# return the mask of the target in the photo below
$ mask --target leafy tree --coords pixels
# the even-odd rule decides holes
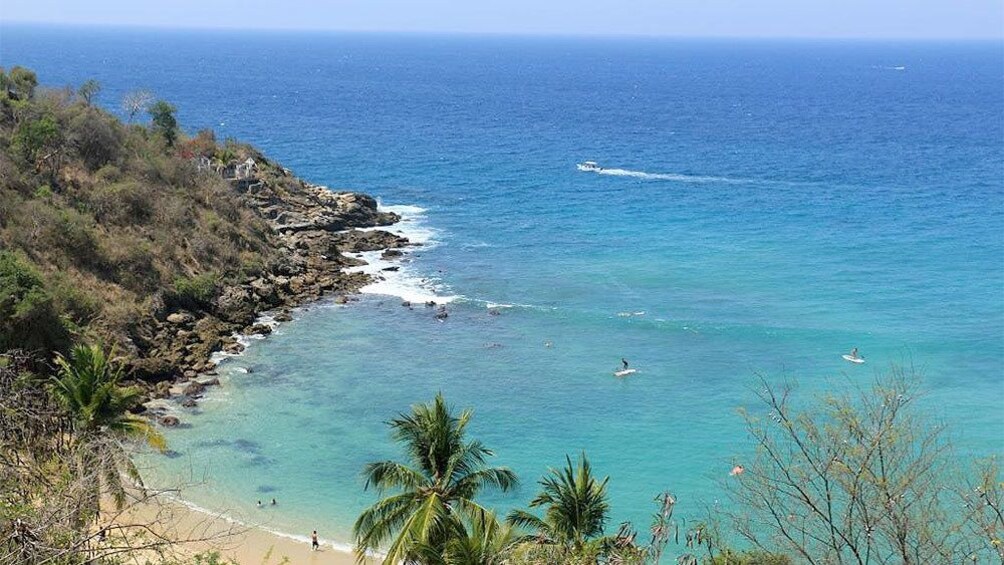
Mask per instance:
[[[586,455],[582,454],[575,465],[566,454],[566,466],[562,469],[550,469],[548,474],[539,483],[543,489],[529,504],[530,508],[544,507],[544,519],[524,510],[515,510],[508,517],[508,523],[526,528],[535,534],[532,541],[541,545],[556,546],[565,557],[582,551],[590,541],[600,541],[608,516],[609,507],[606,489],[609,476],[599,480],[594,476]]]
[[[40,275],[26,262],[12,252],[4,251],[0,253],[0,352],[15,348],[31,351],[43,351],[46,355],[53,350],[64,350],[69,344],[69,336],[53,305],[52,299],[45,289]]]
[[[122,108],[127,113],[130,123],[134,119],[136,114],[146,111],[149,107],[153,100],[153,95],[149,91],[143,90],[137,90],[124,95],[122,102]]]
[[[964,507],[952,487],[960,470],[954,467],[951,446],[942,436],[942,427],[929,425],[914,414],[917,397],[913,376],[898,370],[850,396],[827,396],[822,404],[801,411],[792,406],[790,385],[778,390],[764,382],[758,395],[763,403],[763,411],[744,412],[747,428],[757,448],[755,456],[745,465],[745,472],[727,481],[736,511],[732,513],[737,531],[758,549],[769,550],[776,547],[808,563],[899,563],[907,565],[929,563],[960,563],[974,553],[987,551],[978,537],[966,534]]]
[[[13,98],[24,101],[32,99],[34,95],[38,83],[36,74],[29,69],[19,66],[14,66],[7,75],[6,82],[7,89]]]
[[[80,86],[78,90],[78,94],[87,106],[91,105],[93,98],[101,91],[101,86],[99,82],[93,79],[89,79]]]
[[[173,146],[178,134],[178,125],[176,117],[176,108],[172,105],[165,101],[161,100],[151,105],[148,111],[152,119],[153,130],[163,136],[169,146]]]
[[[414,406],[410,414],[402,414],[389,422],[393,438],[401,444],[408,456],[408,464],[390,460],[372,463],[365,467],[366,487],[374,486],[382,493],[389,490],[396,492],[374,504],[360,515],[353,528],[358,558],[362,561],[367,551],[376,550],[389,541],[383,563],[392,564],[404,561],[413,561],[429,554],[443,555],[450,541],[463,538],[466,534],[463,524],[464,520],[487,527],[489,511],[473,500],[485,487],[508,491],[517,485],[517,478],[510,469],[487,466],[487,459],[494,454],[479,441],[466,439],[466,428],[473,414],[469,409],[457,415],[452,414],[442,395],[438,394],[431,403]]]
[[[27,162],[37,167],[50,158],[57,148],[61,139],[59,127],[54,117],[50,114],[46,114],[36,119],[21,122],[13,134],[11,141],[11,148]]]

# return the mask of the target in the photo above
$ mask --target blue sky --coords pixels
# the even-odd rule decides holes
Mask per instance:
[[[324,0],[168,0],[153,2],[146,0],[0,0],[0,20],[78,24],[145,25],[168,27],[316,29],[355,31],[380,31],[616,35],[783,37],[939,38],[1004,38],[1004,0],[991,0]]]

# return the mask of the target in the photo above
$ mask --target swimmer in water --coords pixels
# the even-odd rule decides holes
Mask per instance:
[[[737,465],[731,470],[730,475],[732,476],[736,476],[741,475],[744,471],[744,467],[741,465]]]

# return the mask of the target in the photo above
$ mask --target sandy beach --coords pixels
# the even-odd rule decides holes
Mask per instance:
[[[163,494],[132,503],[128,509],[115,516],[111,527],[108,544],[116,544],[123,532],[129,532],[130,546],[135,547],[144,540],[167,539],[175,541],[166,556],[180,558],[215,551],[227,559],[243,565],[301,564],[322,565],[350,565],[356,563],[354,554],[324,539],[323,532],[319,532],[320,550],[313,551],[309,541],[310,531],[294,536],[280,535],[267,530],[266,526],[236,521],[226,516],[196,509]],[[138,563],[144,563],[151,559],[160,559],[164,557],[151,550],[129,555],[129,559]],[[374,559],[366,563],[377,563]]]

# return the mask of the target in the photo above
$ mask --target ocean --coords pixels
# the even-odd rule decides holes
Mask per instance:
[[[296,310],[293,321],[219,366],[223,385],[181,418],[188,426],[166,432],[174,455],[141,458],[149,483],[186,486],[181,495],[189,502],[282,532],[302,535],[316,528],[324,538],[346,544],[353,520],[376,496],[363,490],[364,463],[399,455],[384,422],[441,391],[454,406],[476,410],[471,430],[523,479],[517,493],[483,499],[503,509],[527,503],[545,470],[585,451],[599,474],[610,475],[611,528],[628,519],[646,531],[657,493],[669,489],[679,498],[678,516],[695,519],[708,505],[723,504],[720,479],[752,452],[738,409],[762,410],[753,397],[760,379],[797,381],[799,401],[865,386],[897,364],[921,371],[924,416],[947,425],[963,460],[1004,452],[1004,45],[1000,43],[702,40],[192,31],[4,26],[0,29],[0,65],[28,65],[51,87],[100,80],[99,103],[117,113],[122,94],[143,87],[176,105],[183,128],[246,140],[312,182],[370,193],[406,218],[393,229],[424,243],[407,255],[401,267],[347,306],[324,302]],[[401,306],[403,300],[449,302],[449,319],[435,321],[433,308]],[[623,356],[639,371],[626,380],[612,377]],[[853,366],[840,357],[856,346],[867,363]],[[600,162],[602,173],[576,170],[585,159]]]

